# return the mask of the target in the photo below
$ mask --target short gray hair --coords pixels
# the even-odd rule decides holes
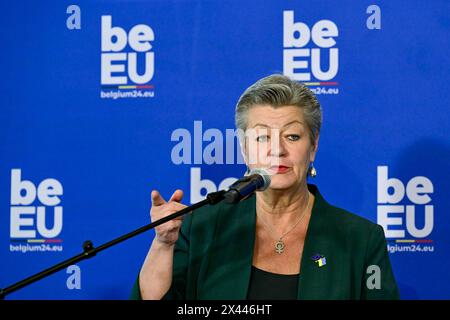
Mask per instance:
[[[314,144],[315,138],[320,132],[322,121],[322,112],[321,107],[314,93],[306,86],[283,75],[275,74],[259,80],[244,91],[237,104],[235,112],[235,120],[236,128],[245,131],[247,126],[249,109],[257,105],[268,105],[274,108],[285,106],[296,106],[303,110],[304,117],[310,133],[311,143]]]

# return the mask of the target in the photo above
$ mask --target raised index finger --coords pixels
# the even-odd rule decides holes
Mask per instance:
[[[184,192],[183,194],[183,191],[181,189],[177,189],[172,195],[169,201],[170,203],[171,201],[180,202],[182,200]]]

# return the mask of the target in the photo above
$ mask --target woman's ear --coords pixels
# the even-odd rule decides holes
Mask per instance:
[[[318,132],[314,140],[314,145],[311,146],[311,148],[310,161],[313,162],[315,161],[315,157],[318,149],[318,146],[320,134]]]

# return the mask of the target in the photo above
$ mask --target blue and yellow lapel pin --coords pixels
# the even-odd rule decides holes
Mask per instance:
[[[320,254],[316,254],[311,257],[311,258],[316,264],[317,262],[318,267],[322,267],[326,265],[326,259],[324,255]]]

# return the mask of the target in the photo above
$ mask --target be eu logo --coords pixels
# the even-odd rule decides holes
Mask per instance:
[[[10,251],[15,251],[25,253],[31,251],[62,251],[62,239],[58,238],[62,231],[63,223],[63,209],[60,196],[64,193],[62,185],[58,180],[49,178],[42,181],[37,185],[31,181],[22,179],[22,173],[21,169],[14,169],[11,171],[10,226]]]
[[[403,251],[418,252],[434,252],[433,240],[430,238],[434,227],[434,207],[431,196],[434,192],[434,188],[433,184],[429,178],[422,176],[413,177],[404,184],[400,179],[388,176],[388,166],[379,166],[377,169],[377,223],[384,228],[385,235],[389,242],[388,249],[391,252]]]
[[[306,85],[312,87],[311,90],[316,94],[338,94],[338,82],[334,81],[339,69],[339,51],[336,40],[339,34],[338,26],[332,21],[325,19],[317,21],[310,28],[306,23],[294,20],[294,11],[283,11],[283,74],[294,80],[301,81]]]
[[[101,81],[102,89],[101,98],[121,98],[154,97],[153,88],[155,87],[149,83],[153,79],[155,68],[155,55],[152,44],[155,39],[155,35],[153,30],[150,26],[143,24],[138,24],[134,26],[128,31],[119,26],[113,26],[112,16],[101,16]],[[102,91],[105,89],[109,89],[109,91]],[[119,92],[123,94],[112,94]]]

